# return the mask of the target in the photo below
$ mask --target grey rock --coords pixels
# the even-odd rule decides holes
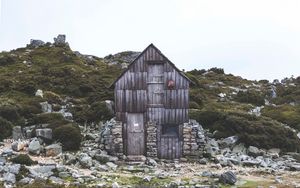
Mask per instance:
[[[46,147],[45,148],[46,156],[56,156],[62,153],[62,146],[59,144],[53,144],[51,145],[50,145]]]
[[[239,139],[238,136],[230,136],[232,137],[228,137],[223,139],[219,141],[219,144],[221,148],[230,147],[234,145],[238,140]]]
[[[12,150],[17,151],[17,152],[22,150],[28,145],[27,142],[23,141],[14,141],[11,146],[12,148]]]
[[[41,146],[39,141],[37,140],[39,139],[34,138],[30,143],[28,149],[29,153],[36,155],[40,154],[41,150]]]
[[[36,48],[44,45],[46,43],[44,41],[35,39],[31,39],[30,41],[30,45],[29,43],[28,47]]]
[[[157,166],[157,162],[153,159],[148,157],[146,160],[146,164],[152,166]]]
[[[152,178],[151,176],[146,176],[142,179],[146,182],[150,182]]]
[[[79,158],[79,162],[82,167],[85,168],[89,168],[93,165],[93,161],[91,157],[84,153],[83,153],[81,154],[80,154]]]
[[[4,157],[0,157],[0,166],[4,166],[5,162],[6,164],[6,159]]]
[[[239,154],[246,154],[246,146],[245,148],[244,144],[241,143],[233,147],[232,152],[232,153]]]
[[[53,171],[56,167],[53,165],[48,165],[44,166],[37,166],[29,167],[29,171],[33,177],[43,177],[41,178],[45,177],[47,178],[53,175],[52,169]]]
[[[36,137],[49,140],[52,140],[52,129],[48,128],[43,128],[45,129],[36,129]]]
[[[24,177],[26,178],[21,179],[18,183],[22,185],[25,185],[33,183],[34,179],[28,177]]]
[[[13,165],[9,165],[8,168],[8,172],[11,173],[15,174],[19,174],[21,166],[20,164],[11,164]]]
[[[61,185],[64,184],[64,180],[62,180],[62,179],[57,177],[51,176],[49,179],[52,183]]]
[[[66,178],[71,177],[71,174],[68,172],[59,172],[59,177],[62,178]]]
[[[120,188],[119,184],[117,182],[113,182],[115,183],[112,183],[112,188]]]
[[[15,126],[14,128],[13,126],[12,137],[15,141],[16,140],[22,139],[25,137],[23,135],[21,126]]]
[[[37,96],[43,98],[43,91],[40,89],[38,89],[35,94],[35,96]]]
[[[96,154],[95,157],[96,160],[102,163],[111,162],[115,162],[119,159],[116,157],[105,154]]]
[[[203,171],[201,175],[203,176],[201,177],[211,177],[212,176],[212,172],[210,171]]]
[[[248,151],[248,155],[251,156],[255,157],[264,155],[265,153],[263,150],[259,149],[258,148],[253,146],[249,146]]]
[[[16,179],[15,174],[7,172],[8,173],[4,173],[3,175],[3,179],[5,182],[15,184],[16,183]]]
[[[65,45],[66,43],[66,35],[59,34],[58,36],[54,38],[54,45]]]
[[[199,164],[203,164],[203,165],[208,163],[208,160],[206,158],[202,158],[199,160]]]
[[[111,169],[115,171],[117,168],[119,166],[111,162],[107,162],[106,165]]]
[[[1,155],[5,157],[8,157],[12,155],[13,154],[13,150],[9,148],[5,148],[2,152]]]
[[[225,184],[233,185],[237,182],[237,178],[235,174],[231,171],[227,171],[227,172],[221,174],[220,178],[219,176],[219,181]]]
[[[47,102],[42,102],[40,103],[41,107],[43,113],[51,113],[52,111],[52,105],[50,104],[46,101]]]

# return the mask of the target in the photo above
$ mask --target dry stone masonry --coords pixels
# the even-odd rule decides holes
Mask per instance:
[[[183,126],[183,156],[187,158],[196,158],[203,157],[204,148],[206,143],[204,132],[204,130],[200,124],[193,120],[190,120],[189,123],[184,123]]]
[[[147,142],[146,146],[147,152],[147,156],[150,157],[156,158],[157,156],[157,129],[154,123],[150,122],[149,121],[146,128],[147,132],[147,138],[146,136]]]

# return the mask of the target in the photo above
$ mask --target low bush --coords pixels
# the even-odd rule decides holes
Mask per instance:
[[[224,69],[215,67],[212,68],[207,71],[211,71],[217,74],[224,74],[224,72],[225,74]]]
[[[273,148],[279,148],[283,151],[300,151],[300,142],[296,134],[292,131],[281,126],[279,122],[265,117],[257,117],[246,113],[228,112],[209,111],[191,110],[190,117],[196,120],[204,126],[202,127],[208,128],[212,132],[216,131],[215,136],[217,138],[223,138],[235,135],[239,136],[239,141],[246,144],[248,146],[252,145],[260,148],[264,148],[268,149]]]
[[[266,116],[267,116],[278,121],[286,124],[300,131],[300,107],[298,106],[286,105],[282,105],[280,106],[275,106],[277,107],[270,106],[266,106],[262,111],[263,115]]]
[[[258,93],[260,92],[252,91],[248,90],[250,91],[242,92],[244,91],[239,91],[236,96],[235,99],[237,101],[243,103],[248,103],[258,106],[264,105],[265,101],[264,100],[264,96],[262,96],[262,95]]]
[[[65,118],[59,113],[46,113],[42,114],[38,114],[33,117],[29,123],[30,125],[43,124],[49,124],[49,128],[51,128],[53,129],[62,125],[69,123],[69,121],[65,120]]]
[[[38,163],[36,162],[38,161],[34,161],[26,154],[21,154],[11,159],[12,162],[15,163],[23,165],[30,166]]]
[[[19,113],[18,110],[19,110],[18,107],[17,107],[13,105],[4,105],[0,106],[0,116],[4,118],[9,121],[14,122],[18,121],[21,118]]]
[[[47,103],[54,104],[60,104],[62,103],[62,99],[61,96],[53,92],[49,91],[45,91],[43,96],[45,100],[49,102]]]
[[[11,136],[12,132],[12,127],[13,127],[12,123],[5,119],[0,116],[0,141],[1,141],[6,138],[10,136]]]
[[[78,150],[80,146],[81,140],[82,139],[81,136],[80,130],[78,126],[71,124],[67,124],[56,128],[53,132],[53,139],[61,143],[62,143],[63,150]]]

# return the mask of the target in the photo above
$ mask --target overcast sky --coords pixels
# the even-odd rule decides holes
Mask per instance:
[[[40,39],[46,41],[53,41],[53,37],[59,34],[66,34],[71,48],[85,54],[92,54],[100,57],[126,50],[141,51],[152,42],[176,65],[181,69],[189,70],[216,67],[224,68],[226,73],[232,73],[250,79],[273,79],[293,76],[300,76],[300,0],[294,0],[5,0],[0,0],[1,15],[0,22],[0,51],[13,49],[24,46],[32,39]]]

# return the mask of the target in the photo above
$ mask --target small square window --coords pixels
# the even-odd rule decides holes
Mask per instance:
[[[163,124],[162,127],[162,135],[177,136],[178,136],[179,129],[179,125],[173,124]]]

